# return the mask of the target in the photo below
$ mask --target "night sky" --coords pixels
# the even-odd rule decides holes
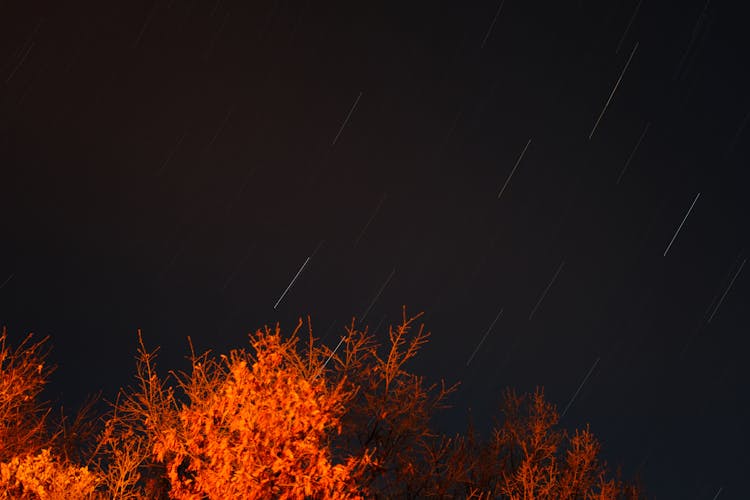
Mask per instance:
[[[174,0],[138,2],[0,2],[0,321],[17,341],[29,332],[51,336],[56,371],[48,396],[70,408],[101,388],[108,399],[132,380],[139,327],[148,346],[160,346],[162,370],[186,368],[189,335],[199,351],[245,347],[249,331],[278,322],[289,332],[300,316],[311,315],[316,335],[333,347],[353,316],[375,328],[379,341],[387,341],[386,324],[400,320],[402,304],[423,318],[433,337],[409,367],[429,380],[463,384],[435,423],[442,432],[464,432],[469,407],[480,432],[488,432],[505,386],[531,392],[539,384],[564,415],[560,423],[570,429],[590,423],[611,465],[622,464],[626,478],[640,470],[649,493],[660,498],[747,498],[750,397],[748,378],[750,269],[744,269],[750,246],[748,182],[750,178],[750,37],[742,2],[693,0],[374,2],[202,1]]]

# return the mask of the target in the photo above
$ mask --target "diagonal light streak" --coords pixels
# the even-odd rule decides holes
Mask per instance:
[[[588,379],[598,363],[600,359],[598,356],[597,358],[582,382],[560,416],[560,420],[564,417],[566,413],[571,406],[577,396]]]
[[[606,103],[594,125],[594,126],[589,136],[589,140],[591,139],[597,127],[608,107],[623,77],[632,59],[635,52],[638,47],[638,43],[636,43],[628,59],[626,64],[621,73]]]
[[[502,307],[501,310],[493,321],[488,329],[477,346],[474,351],[469,358],[466,364],[467,368],[471,362],[481,346],[492,329],[497,321],[503,313]]]
[[[523,149],[516,162],[513,168],[501,189],[496,199],[500,199],[500,198],[507,186],[511,178],[521,161],[529,145],[530,145],[531,139],[529,139],[526,145]]]
[[[707,322],[709,324],[728,293],[739,274],[742,270],[745,264],[747,259],[744,259],[738,270],[735,274],[728,286],[712,313]]]
[[[683,226],[686,220],[693,208],[697,200],[700,195],[700,191],[696,196],[682,221],[675,232],[663,255],[665,258],[668,252],[676,238],[679,232]]]
[[[286,289],[284,291],[274,306],[274,310],[276,308],[288,291],[294,283],[302,271],[309,261],[311,257],[307,257],[305,261]]]
[[[332,145],[335,145],[337,141],[343,130],[347,124],[357,105],[363,93],[360,91],[352,107],[346,117],[338,132],[333,140]]]

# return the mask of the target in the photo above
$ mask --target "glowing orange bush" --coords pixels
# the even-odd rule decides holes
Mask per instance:
[[[165,461],[171,486],[170,496],[179,499],[218,498],[302,498],[306,496],[346,498],[354,497],[353,473],[367,461],[348,458],[343,464],[333,465],[327,443],[327,432],[340,429],[340,418],[352,394],[343,390],[343,382],[330,388],[322,378],[311,380],[302,373],[293,358],[295,338],[284,344],[277,326],[276,332],[259,332],[251,343],[258,356],[254,362],[245,350],[233,351],[218,362],[206,356],[194,359],[191,375],[182,379],[182,386],[190,402],[179,410],[179,420],[176,426],[162,430],[153,448],[157,461]]]

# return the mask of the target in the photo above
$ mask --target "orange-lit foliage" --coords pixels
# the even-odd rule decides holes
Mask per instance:
[[[16,377],[15,385],[3,384],[0,398],[13,415],[36,415],[38,420],[19,418],[2,428],[11,444],[0,467],[6,497],[21,491],[28,498],[54,498],[62,483],[79,498],[155,499],[314,498],[503,498],[513,500],[590,499],[606,500],[642,498],[638,489],[608,475],[606,465],[599,460],[600,445],[587,427],[570,435],[558,427],[558,413],[541,391],[521,396],[510,390],[504,393],[501,416],[486,443],[478,438],[470,421],[467,435],[448,437],[432,431],[429,420],[458,386],[425,385],[422,378],[407,371],[406,364],[428,340],[429,334],[404,312],[400,324],[390,328],[387,345],[379,346],[367,329],[357,329],[354,319],[335,348],[315,343],[310,320],[306,346],[300,349],[299,332],[303,322],[286,338],[279,329],[263,329],[250,336],[250,350],[232,350],[228,355],[192,354],[190,372],[161,377],[156,373],[155,351],[148,351],[140,338],[135,387],[122,392],[105,418],[93,453],[75,452],[66,439],[52,441],[57,450],[41,449],[43,438],[31,439],[32,448],[22,449],[16,436],[43,436],[44,407],[35,402],[46,376],[38,343],[10,351],[2,342],[3,377]],[[70,426],[83,431],[59,431],[66,435],[93,430],[80,415]]]
[[[503,404],[504,422],[502,427],[494,429],[491,447],[495,453],[489,454],[486,467],[491,465],[500,470],[502,481],[498,490],[510,499],[541,499],[576,498],[597,499],[638,498],[638,491],[614,478],[608,478],[605,464],[598,460],[600,446],[588,427],[569,436],[565,431],[556,429],[558,415],[553,405],[545,401],[543,391],[539,388],[534,394],[520,397],[510,390],[506,391]]]
[[[45,339],[31,344],[31,334],[14,350],[7,344],[7,331],[3,328],[0,338],[0,462],[6,462],[17,456],[38,452],[44,445],[47,438],[45,420],[49,411],[47,405],[38,400],[52,369],[46,364]]]
[[[349,458],[342,464],[333,465],[327,443],[329,432],[340,431],[340,419],[352,394],[344,389],[344,381],[330,387],[323,378],[310,379],[294,349],[295,337],[283,342],[278,328],[260,332],[250,341],[258,356],[254,361],[245,350],[235,350],[219,361],[205,356],[193,359],[192,374],[181,379],[181,386],[191,403],[180,408],[178,425],[162,430],[155,443],[154,450],[157,460],[166,462],[172,497],[181,499],[270,497],[302,498],[306,496],[346,498],[353,497],[355,473],[367,460]]]
[[[95,489],[99,481],[97,474],[84,467],[80,467],[53,453],[49,447],[64,448],[63,432],[52,432],[48,423],[49,405],[39,399],[52,369],[46,362],[47,352],[44,348],[47,339],[32,343],[30,334],[13,350],[7,342],[7,332],[3,329],[0,339],[0,499],[79,500],[96,498]]]
[[[0,498],[5,499],[28,500],[80,500],[104,498],[104,495],[97,494],[95,490],[100,480],[98,476],[85,467],[81,467],[62,463],[52,455],[49,449],[45,448],[38,453],[15,457],[6,463],[0,463]]]

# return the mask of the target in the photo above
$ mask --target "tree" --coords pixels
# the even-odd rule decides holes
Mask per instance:
[[[335,449],[346,450],[361,456],[372,451],[373,458],[364,477],[364,484],[373,489],[376,496],[399,497],[417,495],[423,488],[420,479],[420,466],[426,455],[428,443],[437,436],[430,427],[430,418],[438,410],[446,407],[446,397],[457,389],[458,384],[448,387],[444,383],[425,386],[423,378],[406,371],[405,365],[430,338],[422,324],[414,336],[410,335],[414,324],[421,314],[409,318],[404,307],[400,325],[389,327],[389,344],[382,350],[366,329],[358,330],[353,319],[342,340],[342,350],[334,352],[324,346],[322,354],[333,362],[326,376],[333,381],[348,381],[352,390],[357,390],[357,397],[353,399],[345,416],[342,437],[334,442]]]
[[[376,447],[365,481],[376,498],[476,498],[541,499],[636,499],[642,496],[638,487],[609,476],[606,465],[597,458],[601,447],[588,427],[569,436],[565,431],[557,428],[559,414],[554,406],[545,400],[543,390],[539,389],[533,394],[518,396],[511,388],[504,392],[501,407],[502,421],[497,420],[488,442],[480,442],[470,421],[466,436],[440,436],[430,428],[430,417],[438,410],[446,407],[446,397],[457,389],[457,384],[446,388],[445,383],[423,386],[423,379],[407,371],[405,365],[429,339],[422,325],[412,334],[414,323],[421,315],[408,317],[404,308],[400,324],[389,329],[389,344],[382,350],[367,332],[358,330],[353,319],[342,341],[342,350],[329,353],[334,363],[327,376],[333,381],[345,376],[359,391],[345,416],[342,449],[357,454]]]
[[[354,392],[345,388],[345,379],[334,385],[313,375],[321,369],[319,358],[308,357],[306,362],[296,351],[298,326],[291,338],[283,340],[278,328],[260,330],[250,339],[255,356],[243,349],[235,350],[218,358],[206,354],[191,357],[191,372],[174,375],[182,401],[175,395],[177,391],[156,376],[153,353],[149,353],[141,343],[138,370],[139,389],[124,394],[107,423],[109,433],[102,436],[109,453],[109,467],[118,471],[109,487],[125,495],[138,495],[141,468],[151,464],[161,465],[169,486],[168,496],[175,499],[220,498],[361,498],[357,480],[371,456],[367,453],[334,464],[328,444],[331,433],[340,432],[340,420]],[[123,441],[143,443],[133,454],[118,456]]]
[[[48,352],[46,348],[46,339],[31,343],[32,335],[27,336],[15,350],[7,342],[7,330],[3,328],[0,338],[0,462],[5,462],[16,456],[37,452],[42,449],[48,437],[46,423],[49,412],[49,404],[40,401],[40,395],[53,368],[46,363]]]
[[[96,489],[100,481],[99,476],[85,467],[78,466],[52,452],[51,448],[65,449],[66,440],[62,431],[58,430],[48,422],[50,403],[41,400],[40,396],[53,369],[46,361],[48,353],[46,346],[47,338],[32,343],[30,334],[14,349],[8,344],[7,333],[4,328],[0,337],[0,499],[78,500],[97,498]]]

